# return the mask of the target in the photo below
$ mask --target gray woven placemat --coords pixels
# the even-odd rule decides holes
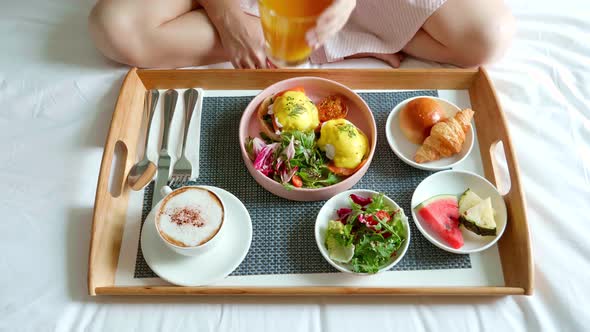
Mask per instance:
[[[202,116],[201,159],[200,179],[195,183],[215,186],[228,190],[243,202],[252,217],[253,235],[251,247],[245,259],[231,275],[293,274],[302,273],[326,273],[338,272],[324,260],[317,248],[314,236],[315,216],[325,202],[295,202],[276,197],[258,185],[248,172],[242,161],[237,135],[240,117],[252,97],[205,97]],[[437,91],[408,91],[397,92],[361,93],[361,97],[367,102],[374,114],[378,129],[378,142],[374,158],[369,170],[354,188],[370,189],[383,192],[397,202],[409,214],[411,229],[411,242],[405,258],[391,270],[421,270],[471,268],[470,255],[458,255],[449,253],[434,246],[423,237],[411,220],[409,213],[412,193],[418,184],[431,173],[410,167],[396,157],[389,147],[384,130],[387,117],[392,108],[404,99],[420,95],[437,96]],[[157,277],[146,263],[138,245],[134,278]],[[143,206],[142,225],[151,207],[153,183],[145,191]]]

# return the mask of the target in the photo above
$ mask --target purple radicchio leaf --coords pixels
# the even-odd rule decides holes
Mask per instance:
[[[291,160],[294,156],[295,154],[294,139],[293,137],[290,141],[289,145],[285,148],[283,152],[288,160]]]
[[[252,140],[252,149],[254,156],[257,156],[264,147],[268,145],[260,138],[256,137]]]
[[[282,183],[286,184],[286,183],[290,182],[293,176],[296,172],[298,169],[298,167],[294,167],[290,170],[286,170],[288,169],[285,167],[280,171],[280,175]]]
[[[265,146],[261,150],[257,155],[254,163],[254,167],[261,172],[267,176],[271,176],[273,171],[272,167],[273,161],[273,156],[275,152],[279,145],[278,143],[274,143]]]
[[[284,165],[284,160],[282,156],[279,156],[276,160],[275,166],[275,170],[278,174],[280,172]]]
[[[372,202],[372,198],[370,197],[362,197],[355,194],[351,194],[350,197],[354,203],[358,204],[364,207]]]
[[[345,223],[347,219],[350,215],[352,213],[352,209],[348,208],[341,208],[337,210],[338,220],[344,223]]]

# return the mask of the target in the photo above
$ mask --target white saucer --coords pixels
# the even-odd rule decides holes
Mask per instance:
[[[209,285],[226,277],[238,267],[245,257],[250,247],[252,236],[252,225],[250,216],[247,210],[240,200],[225,190],[216,187],[204,186],[221,197],[227,212],[224,228],[224,234],[215,247],[200,255],[191,257],[178,254],[174,252],[163,243],[156,230],[154,215],[160,203],[155,206],[147,217],[141,235],[141,247],[145,260],[150,268],[161,278],[171,283],[182,286],[196,286]]]
[[[474,144],[474,136],[473,123],[470,129],[466,134],[466,138],[461,151],[456,155],[438,160],[425,163],[418,163],[414,161],[414,156],[420,146],[409,141],[402,132],[399,125],[399,113],[408,102],[414,99],[424,97],[432,98],[439,102],[446,112],[448,116],[453,116],[460,111],[459,107],[443,99],[429,96],[419,96],[404,100],[396,106],[390,113],[387,120],[385,129],[388,142],[394,153],[403,161],[409,165],[419,169],[437,171],[451,168],[462,161],[468,156],[472,149]]]
[[[505,230],[507,222],[507,210],[505,202],[503,198],[492,184],[484,178],[474,173],[463,171],[449,170],[435,173],[424,179],[418,186],[414,192],[411,202],[411,211],[413,219],[417,227],[424,237],[436,246],[446,251],[458,254],[467,254],[479,252],[489,248],[495,244],[503,234]],[[463,235],[464,241],[463,247],[456,249],[449,246],[437,234],[430,230],[427,224],[416,214],[415,209],[419,204],[428,199],[437,195],[448,194],[460,196],[468,187],[482,198],[490,197],[492,201],[492,205],[495,211],[495,219],[497,226],[497,236],[480,236],[467,230],[461,226],[460,229]]]

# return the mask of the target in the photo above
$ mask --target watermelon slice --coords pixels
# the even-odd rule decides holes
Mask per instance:
[[[429,227],[434,232],[448,244],[453,248],[458,249],[462,247],[464,243],[463,237],[459,227],[459,210],[457,197],[453,195],[437,195],[423,202],[416,207],[416,212]]]

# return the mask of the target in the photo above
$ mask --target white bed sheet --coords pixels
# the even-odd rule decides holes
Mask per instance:
[[[295,298],[199,298],[89,297],[86,293],[87,256],[94,195],[102,150],[118,90],[127,68],[105,60],[94,49],[86,31],[86,16],[93,1],[56,0],[52,1],[30,0],[0,3],[0,211],[0,330],[12,331],[71,330],[245,330],[250,327],[260,330],[316,331],[395,330],[444,330],[465,331],[498,329],[579,331],[590,330],[590,291],[586,283],[590,274],[590,245],[585,228],[590,221],[587,211],[590,205],[590,3],[586,0],[509,1],[518,20],[518,32],[513,46],[504,59],[489,68],[508,119],[520,166],[528,207],[535,261],[535,295],[531,297],[480,298],[374,297],[337,298],[323,297]],[[378,61],[353,60],[324,67],[381,67]],[[403,67],[428,67],[437,65],[408,59]]]

